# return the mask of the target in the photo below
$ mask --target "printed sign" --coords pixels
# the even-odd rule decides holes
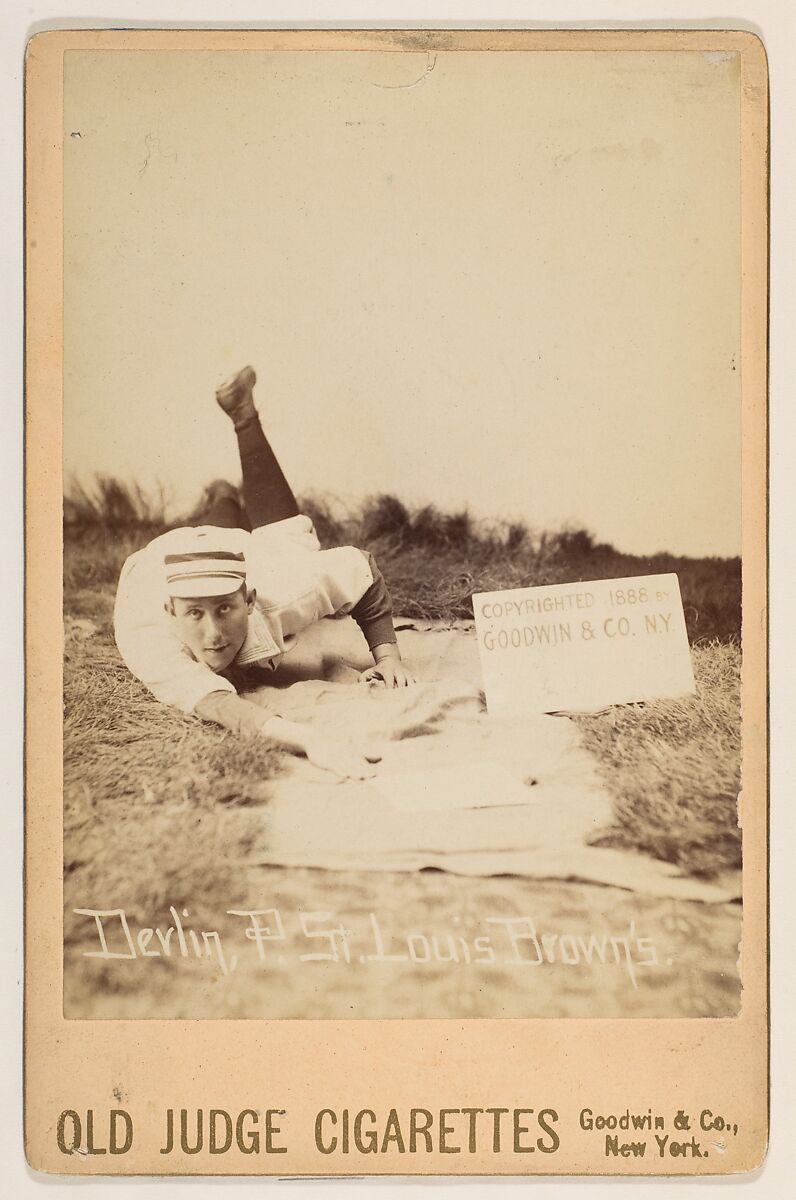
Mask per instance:
[[[564,710],[588,711],[614,704],[693,694],[695,685],[677,574],[656,575],[553,585],[474,594],[473,603],[488,710],[491,715],[504,717]]]

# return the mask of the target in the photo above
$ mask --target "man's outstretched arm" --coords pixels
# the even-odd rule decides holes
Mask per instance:
[[[375,773],[371,761],[304,724],[289,721],[266,711],[235,693],[218,690],[207,695],[194,707],[194,713],[201,718],[218,724],[238,734],[246,734],[265,737],[276,745],[305,757],[316,766],[329,771],[340,779],[360,780],[372,777]]]

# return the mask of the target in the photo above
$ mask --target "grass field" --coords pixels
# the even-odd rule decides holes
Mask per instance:
[[[303,500],[324,545],[359,545],[371,549],[388,580],[396,614],[445,620],[472,617],[472,593],[485,590],[676,571],[680,582],[699,695],[691,699],[622,706],[579,721],[588,746],[597,756],[616,801],[616,825],[605,837],[607,844],[636,848],[705,875],[740,863],[741,847],[735,812],[740,772],[741,573],[739,560],[629,556],[597,543],[583,529],[539,534],[521,526],[486,526],[464,514],[444,515],[430,508],[409,512],[398,499],[382,496],[351,515],[339,517],[313,498]],[[95,494],[75,493],[65,501],[66,737],[65,781],[80,780],[80,790],[96,804],[182,793],[190,804],[215,804],[220,791],[245,803],[247,783],[279,771],[280,753],[261,744],[239,743],[220,731],[158,706],[122,665],[113,643],[112,616],[115,583],[127,555],[167,527],[160,498],[150,499],[111,480],[99,480]]]
[[[583,530],[537,535],[524,528],[476,525],[466,514],[442,515],[429,508],[411,513],[395,498],[381,496],[347,519],[334,518],[326,505],[305,501],[325,545],[353,543],[372,549],[388,580],[397,613],[444,620],[472,616],[469,596],[477,590],[676,570],[680,578],[698,688],[696,698],[618,707],[597,716],[579,718],[586,744],[597,757],[615,802],[615,821],[602,843],[638,849],[707,877],[740,863],[740,836],[735,815],[740,766],[740,573],[738,561],[632,557],[595,543]],[[281,753],[260,742],[239,739],[158,705],[122,665],[112,638],[112,607],[118,573],[126,555],[165,528],[159,506],[108,480],[96,497],[74,496],[65,503],[65,720],[66,874],[82,897],[105,895],[112,880],[117,903],[156,906],[166,880],[172,903],[215,889],[233,897],[238,884],[232,864],[245,850],[240,810],[280,768]],[[234,826],[223,819],[230,807],[238,810]],[[197,820],[185,822],[188,809]]]
[[[325,545],[353,544],[371,548],[387,578],[396,610],[410,617],[448,619],[472,617],[471,593],[507,587],[676,571],[680,580],[699,693],[694,699],[619,707],[579,721],[588,746],[598,757],[616,802],[616,827],[604,836],[608,844],[637,848],[706,875],[741,862],[736,807],[740,761],[740,564],[734,559],[635,558],[595,543],[583,529],[540,535],[519,526],[482,526],[464,514],[446,516],[428,508],[410,512],[394,497],[379,497],[352,516],[338,518],[316,500],[304,500]],[[73,496],[65,504],[65,614],[67,634],[65,663],[67,831],[90,814],[92,850],[69,869],[101,873],[104,855],[115,854],[103,833],[105,806],[145,804],[151,809],[178,793],[187,808],[215,812],[220,799],[245,805],[247,789],[280,769],[280,753],[260,743],[243,742],[156,704],[121,663],[113,642],[112,615],[115,584],[126,556],[166,527],[160,505],[106,480],[95,497]],[[173,879],[188,869],[180,845],[178,814],[163,817],[163,845],[173,847],[161,873]],[[198,836],[224,836],[206,824]]]

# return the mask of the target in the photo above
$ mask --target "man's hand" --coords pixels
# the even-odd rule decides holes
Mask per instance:
[[[338,742],[303,723],[293,722],[278,716],[267,718],[261,729],[261,733],[283,747],[305,755],[308,761],[321,768],[330,772],[340,780],[363,780],[373,777],[375,770],[371,764],[381,760],[380,749],[374,745],[364,745],[358,750],[347,744]]]
[[[364,780],[373,777],[376,773],[372,762],[379,759],[374,755],[367,758],[346,745],[340,745],[328,737],[311,735],[306,740],[305,753],[309,762],[337,776],[341,780]]]
[[[402,661],[397,645],[389,642],[374,648],[373,653],[376,661],[374,666],[368,668],[360,674],[360,682],[389,689],[409,686],[415,682],[414,678],[407,670]]]

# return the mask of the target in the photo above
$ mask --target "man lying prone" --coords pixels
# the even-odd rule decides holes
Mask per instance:
[[[127,667],[160,701],[235,731],[264,736],[343,778],[366,778],[374,772],[365,755],[350,750],[311,726],[276,716],[238,694],[239,689],[266,684],[302,632],[324,617],[352,615],[364,635],[375,662],[360,675],[369,685],[387,688],[404,687],[414,682],[402,662],[394,629],[390,596],[372,555],[350,546],[322,551],[310,519],[302,514],[263,431],[253,400],[254,372],[249,366],[216,393],[217,402],[233,421],[240,453],[245,508],[239,504],[233,489],[217,488],[201,525],[180,527],[163,534],[126,560],[119,580],[114,616],[116,642]]]

